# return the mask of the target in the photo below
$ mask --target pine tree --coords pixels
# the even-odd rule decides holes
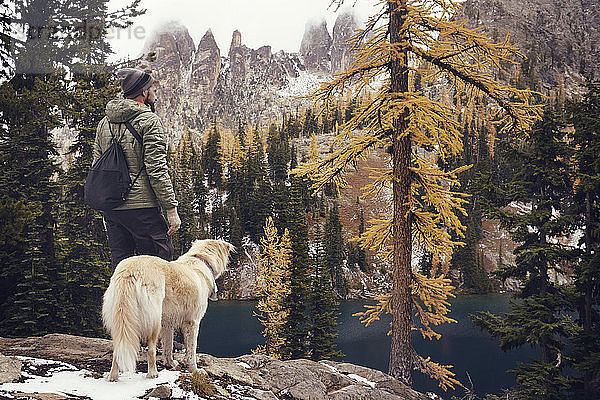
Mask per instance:
[[[317,361],[327,359],[329,360],[343,357],[343,355],[337,348],[335,341],[338,336],[336,328],[339,324],[337,320],[339,313],[339,304],[336,299],[334,289],[331,283],[331,268],[326,261],[326,254],[324,250],[323,243],[324,239],[321,235],[318,224],[315,228],[315,240],[316,254],[314,255],[309,314],[310,316],[310,333],[309,337],[310,359]]]
[[[566,212],[572,196],[568,161],[571,152],[564,140],[562,129],[564,122],[561,113],[551,109],[547,109],[541,122],[535,124],[526,143],[521,144],[512,151],[509,158],[513,161],[513,176],[509,183],[509,196],[505,202],[520,202],[527,205],[528,210],[515,212],[505,208],[498,211],[513,240],[520,245],[515,249],[516,265],[504,265],[498,274],[503,278],[513,277],[523,281],[523,287],[516,296],[522,300],[511,304],[511,312],[500,316],[485,312],[472,317],[474,325],[481,327],[500,339],[501,348],[505,350],[528,344],[540,346],[540,360],[520,365],[515,371],[517,385],[512,394],[517,399],[560,399],[560,380],[561,356],[565,348],[565,341],[575,330],[574,322],[562,312],[568,309],[568,300],[563,288],[551,281],[549,277],[551,272],[565,273],[563,266],[570,253],[557,239],[569,230],[570,218]]]
[[[600,82],[588,82],[586,95],[583,101],[570,104],[567,108],[570,114],[569,122],[575,127],[570,138],[575,149],[574,160],[575,199],[572,213],[575,217],[576,226],[584,232],[580,245],[584,248],[574,269],[576,276],[573,308],[578,316],[577,323],[581,329],[572,339],[573,344],[572,365],[578,373],[569,383],[570,388],[569,393],[571,399],[600,397],[600,330],[600,313],[598,312],[600,304],[600,234],[600,161],[598,157],[600,153]]]
[[[223,171],[220,148],[220,144],[221,136],[215,124],[209,132],[202,154],[202,167],[207,179],[209,187],[214,187],[221,188]]]
[[[174,188],[179,200],[178,211],[181,221],[181,226],[176,235],[173,236],[173,243],[176,255],[182,254],[186,252],[192,242],[202,236],[199,226],[196,193],[199,191],[202,195],[204,182],[195,182],[198,178],[203,180],[203,176],[196,175],[196,168],[201,163],[201,159],[193,145],[190,132],[186,130],[183,134],[178,146],[177,150],[172,158],[172,172],[171,176]]]
[[[464,246],[457,248],[452,256],[452,268],[460,271],[465,291],[482,294],[491,291],[491,283],[479,256],[479,243],[482,237],[482,224],[481,197],[485,195],[482,191],[481,173],[487,174],[491,165],[486,141],[482,131],[478,134],[476,127],[479,122],[472,109],[463,116],[464,129],[463,142],[464,151],[462,156],[448,162],[451,169],[466,165],[473,165],[470,169],[464,172],[459,178],[461,189],[470,195],[465,205],[468,215],[459,217],[466,228]],[[472,106],[477,107],[478,103]]]
[[[271,179],[281,182],[287,179],[288,169],[288,164],[290,160],[290,151],[289,142],[283,130],[278,130],[276,125],[271,124],[268,135],[268,145],[267,150],[269,171]]]
[[[247,201],[248,205],[248,219],[245,226],[253,240],[258,240],[259,235],[263,228],[264,222],[268,216],[272,215],[272,205],[273,199],[271,183],[266,175],[259,177],[253,192],[251,192]],[[264,168],[260,169],[266,172]]]
[[[201,163],[201,159],[196,157],[192,170],[193,177],[194,209],[197,216],[198,231],[199,239],[205,238],[209,238],[208,229],[208,224],[207,203],[209,194],[208,189],[205,184],[205,175]]]
[[[394,208],[391,218],[376,219],[362,238],[365,246],[381,253],[393,266],[393,288],[390,294],[380,297],[376,305],[367,309],[362,315],[365,322],[374,322],[384,312],[392,313],[392,323],[389,373],[411,386],[413,366],[435,377],[443,388],[459,384],[447,367],[415,355],[411,340],[413,309],[417,316],[417,327],[425,338],[440,337],[430,326],[452,321],[447,315],[446,300],[452,288],[445,276],[453,248],[459,244],[465,228],[456,215],[464,212],[464,196],[446,189],[457,184],[457,174],[465,170],[441,171],[436,162],[457,155],[462,151],[461,134],[455,112],[464,109],[434,101],[420,91],[415,91],[408,85],[410,76],[425,86],[445,77],[457,99],[467,103],[483,96],[499,105],[498,119],[504,131],[520,130],[530,125],[540,114],[540,108],[531,104],[532,92],[500,84],[491,77],[499,65],[509,64],[521,54],[507,41],[494,43],[478,30],[466,28],[464,22],[449,19],[460,9],[460,2],[447,0],[428,3],[410,0],[390,0],[383,3],[382,8],[354,38],[355,58],[348,70],[322,85],[314,97],[326,111],[345,93],[348,86],[353,86],[353,98],[370,91],[370,81],[383,79],[384,83],[372,101],[357,103],[357,109],[340,129],[334,143],[338,148],[318,162],[309,163],[296,169],[296,174],[311,176],[314,190],[320,190],[332,181],[337,189],[345,187],[344,172],[377,147],[389,148],[391,169],[370,169],[374,181],[365,190],[376,197],[384,187],[391,188]],[[411,271],[412,242],[432,253],[434,269],[431,279]],[[340,5],[343,0],[333,1]]]
[[[0,141],[0,202],[3,211],[16,212],[5,220],[15,223],[15,227],[5,227],[7,232],[15,231],[15,238],[2,241],[0,253],[1,275],[9,278],[10,288],[1,298],[0,332],[10,335],[28,335],[71,330],[75,333],[97,334],[99,329],[97,319],[99,293],[104,285],[101,258],[106,255],[103,246],[104,235],[98,216],[82,205],[82,175],[90,161],[92,126],[100,117],[102,102],[111,91],[104,62],[110,49],[105,40],[106,28],[113,26],[127,27],[132,18],[142,13],[136,0],[128,7],[108,14],[106,0],[55,2],[37,1],[16,1],[11,8],[5,7],[2,24],[11,27],[4,33],[25,32],[26,41],[12,40],[11,62],[3,58],[3,64],[10,67],[9,80],[0,86],[2,137]],[[55,163],[56,149],[51,140],[51,130],[66,123],[79,133],[72,150],[75,155],[73,165],[60,177]],[[58,189],[58,183],[63,184],[63,197]],[[11,40],[10,36],[3,36],[4,44]],[[57,222],[57,215],[66,217]],[[85,266],[80,262],[85,259],[89,260]]]
[[[337,294],[343,298],[347,296],[349,288],[343,271],[344,261],[344,248],[342,232],[342,225],[339,218],[338,204],[334,202],[325,223],[323,243],[325,255],[324,262],[331,273],[330,277],[332,285]]]
[[[210,234],[211,238],[216,239],[224,239],[226,232],[226,226],[227,222],[223,205],[221,193],[217,190],[212,196],[212,206],[210,222]]]
[[[0,196],[6,210],[15,209],[22,213],[15,217],[18,222],[27,222],[21,231],[23,241],[16,243],[15,248],[6,247],[1,250],[1,275],[15,278],[2,306],[4,318],[0,323],[0,334],[7,336],[24,336],[59,331],[63,317],[56,294],[61,292],[60,277],[60,266],[56,256],[54,230],[58,197],[57,184],[50,179],[58,172],[58,167],[53,160],[57,150],[51,140],[50,132],[57,124],[56,113],[47,97],[65,89],[58,75],[35,77],[22,75],[13,80],[5,82],[0,86],[1,123],[3,136],[0,141]]]
[[[309,278],[308,271],[309,265],[308,242],[308,231],[305,219],[305,210],[301,200],[301,183],[299,178],[292,176],[291,181],[290,198],[288,216],[288,220],[292,252],[289,276],[290,293],[286,300],[289,310],[288,318],[282,332],[285,343],[282,349],[282,358],[289,359],[306,358],[308,354],[307,344],[308,336],[308,319],[306,302],[309,297]]]
[[[366,250],[358,243],[357,250],[357,261],[360,269],[364,272],[368,272],[370,269],[367,260],[366,254]],[[361,237],[365,232],[364,210],[361,207],[360,211],[358,231],[358,237]]]
[[[288,229],[285,229],[281,239],[271,217],[265,221],[264,234],[260,240],[261,245],[260,260],[260,268],[257,278],[258,294],[259,300],[257,306],[258,311],[256,315],[264,328],[262,333],[265,338],[265,343],[252,352],[265,354],[277,358],[283,357],[281,349],[284,344],[284,338],[282,332],[283,327],[288,317],[288,308],[286,301],[290,293],[289,280],[291,253],[291,246]]]
[[[302,136],[308,136],[314,133],[317,133],[318,129],[318,124],[317,119],[313,112],[313,111],[310,107],[306,109],[304,121],[302,125]]]
[[[61,174],[60,180],[62,191],[58,216],[57,247],[62,268],[62,279],[65,285],[61,298],[65,309],[63,329],[72,334],[95,336],[103,335],[101,312],[101,301],[103,293],[108,285],[111,274],[106,236],[101,214],[85,204],[83,186],[93,157],[92,151],[97,125],[104,116],[104,110],[106,103],[117,95],[119,88],[112,79],[110,72],[95,72],[77,77],[74,81],[74,89],[71,93],[70,125],[78,130],[77,139],[69,151],[75,157],[67,170]]]

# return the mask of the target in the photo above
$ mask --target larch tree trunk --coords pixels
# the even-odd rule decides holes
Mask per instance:
[[[393,279],[392,302],[392,333],[389,366],[389,373],[409,386],[412,386],[412,362],[413,352],[411,340],[411,313],[412,309],[410,288],[411,278],[411,263],[412,239],[409,203],[411,180],[409,168],[411,160],[411,137],[405,133],[408,115],[404,113],[402,117],[394,121],[392,153],[393,163],[393,200],[394,204],[393,225]],[[408,64],[407,52],[403,51],[401,57],[391,61],[390,69],[391,87],[391,93],[403,93],[408,91]],[[389,31],[390,43],[401,43],[405,40],[402,28],[407,12],[405,2],[399,3],[390,1],[387,6],[390,14]]]

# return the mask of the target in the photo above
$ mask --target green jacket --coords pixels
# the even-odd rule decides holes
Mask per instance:
[[[133,186],[124,204],[116,208],[116,210],[156,207],[160,205],[165,210],[172,209],[178,205],[168,171],[167,158],[166,135],[159,117],[146,106],[130,99],[116,99],[108,102],[106,109],[106,116],[98,123],[93,151],[93,163],[95,163],[109,146],[111,142],[111,134],[109,124],[116,139],[122,136],[120,143],[124,152],[132,182],[144,164],[145,168]],[[142,146],[128,130],[123,122],[129,121],[143,139],[144,156],[142,161]]]

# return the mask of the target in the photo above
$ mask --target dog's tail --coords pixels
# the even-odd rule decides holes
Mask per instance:
[[[142,280],[138,274],[137,280],[135,274],[121,274],[117,271],[104,295],[102,314],[104,326],[111,335],[113,342],[113,353],[116,361],[121,371],[135,371],[136,362],[141,339],[146,338],[151,334],[152,330],[160,327],[162,308],[162,302],[164,298],[164,289],[159,289],[159,293],[150,293],[147,283]]]

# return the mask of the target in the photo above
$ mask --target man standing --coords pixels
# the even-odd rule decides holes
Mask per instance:
[[[168,170],[167,161],[166,133],[158,116],[153,112],[155,99],[154,80],[150,74],[138,69],[125,68],[116,72],[123,91],[123,98],[112,100],[106,105],[106,115],[98,124],[93,151],[93,164],[110,145],[113,138],[119,141],[124,153],[133,185],[124,203],[109,211],[104,211],[104,219],[106,224],[113,271],[121,260],[137,254],[154,255],[170,261],[174,252],[171,235],[179,229],[181,222],[177,212],[177,203]],[[126,126],[127,120],[143,140],[141,144]],[[166,210],[168,225],[161,212],[161,208]]]

